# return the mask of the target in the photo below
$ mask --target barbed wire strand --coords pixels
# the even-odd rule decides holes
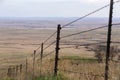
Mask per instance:
[[[108,27],[106,26],[101,26],[103,27],[99,27],[87,30],[75,33],[64,36],[61,37],[61,39],[75,35],[76,35],[89,32],[103,28]]]
[[[43,54],[43,58],[47,57],[47,56],[52,54],[56,51],[54,50],[49,53],[44,55]]]
[[[42,43],[44,44],[50,39],[57,33],[57,31],[55,32]]]
[[[109,6],[111,4],[108,4],[96,10],[85,15],[73,21],[66,24],[61,27],[64,28],[65,28],[65,27],[70,25],[73,24],[73,23],[85,18],[101,10]],[[120,2],[119,0],[117,1],[113,2],[116,3]]]
[[[48,46],[43,49],[44,50],[45,50],[54,44],[56,41],[53,41],[53,42],[48,45]]]
[[[74,46],[65,47],[61,47],[60,49],[71,48],[75,47],[76,46],[89,46],[94,45],[103,44],[107,42],[101,42],[99,43],[94,43],[82,44],[74,44]]]
[[[34,50],[38,51],[41,47],[41,44],[39,44],[39,47]]]
[[[43,43],[44,44],[50,39],[57,33],[57,31],[55,32],[46,39]],[[41,47],[41,43],[37,49],[34,50],[38,51]]]
[[[64,36],[61,37],[61,40],[63,38],[70,37],[71,36],[80,34],[89,32],[100,29],[107,27],[108,27],[108,25],[104,25],[106,26],[103,26],[91,29],[79,32],[71,34]],[[111,24],[114,25],[120,25],[120,23],[114,23],[116,24]]]

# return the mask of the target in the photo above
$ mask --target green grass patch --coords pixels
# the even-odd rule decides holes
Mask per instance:
[[[56,76],[43,76],[33,79],[34,80],[69,80],[62,74],[58,74],[58,76],[54,77]]]
[[[0,79],[1,80],[14,80],[16,79],[7,78],[5,79]]]
[[[86,63],[84,62],[89,63],[93,63],[97,62],[97,59],[93,58],[88,58],[77,56],[64,56],[59,59],[61,60],[68,60],[80,62],[83,62]]]

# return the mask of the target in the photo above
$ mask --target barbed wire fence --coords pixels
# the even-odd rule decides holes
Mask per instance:
[[[59,72],[66,73],[70,76],[69,77],[73,74],[75,74],[78,80],[84,79],[85,80],[93,80],[102,79],[109,80],[109,79],[113,80],[111,73],[109,72],[111,68],[111,66],[109,70],[109,66],[112,65],[109,63],[109,52],[105,53],[108,54],[106,57],[106,65],[105,63],[101,67],[101,64],[96,63],[98,68],[97,71],[99,68],[101,73],[95,73],[90,70],[96,64],[85,63],[90,61],[87,59],[87,61],[83,61],[86,60],[86,59],[82,59],[80,58],[81,61],[79,63],[79,58],[72,58],[71,62],[69,62],[71,58],[66,58],[63,56],[61,51],[65,49],[71,49],[75,48],[75,49],[79,48],[84,47],[88,49],[93,51],[94,49],[93,45],[94,47],[98,46],[102,44],[105,45],[108,43],[108,41],[104,40],[97,42],[80,43],[77,38],[77,42],[74,41],[66,43],[67,41],[64,42],[63,40],[70,37],[78,35],[84,34],[95,31],[103,29],[108,28],[108,25],[107,25],[101,26],[94,28],[78,32],[73,33],[66,35],[61,36],[62,30],[68,26],[89,16],[104,9],[105,8],[111,6],[111,4],[108,4],[92,12],[87,14],[84,16],[77,19],[62,26],[59,23],[57,26],[57,31],[56,31],[52,34],[37,47],[33,52],[33,53],[27,56],[24,62],[20,63],[22,64],[12,66],[10,65],[6,71],[6,75],[9,79],[10,78],[17,80],[27,80],[34,79],[38,76],[40,76],[40,77],[45,75],[49,76],[57,76]],[[110,22],[109,26],[119,26],[120,24],[120,23],[114,23]],[[45,45],[51,38],[56,37],[56,39],[49,43],[50,44]],[[119,44],[120,42],[114,41],[109,42],[110,43]],[[65,67],[66,64],[70,66],[73,66],[73,68],[71,68]],[[120,1],[115,1],[114,4],[120,2]],[[90,59],[90,60],[95,61],[97,60],[95,59]],[[79,40],[81,39],[85,40],[85,38],[79,38]],[[103,70],[104,67],[105,69],[105,64],[107,69]],[[120,79],[119,75],[118,77],[117,75],[118,80]],[[75,80],[73,77],[71,80]],[[108,35],[111,36],[110,32]],[[110,49],[110,44],[108,51]],[[86,70],[81,70],[84,68]],[[113,13],[111,10],[110,13]],[[76,60],[78,61],[73,61]],[[111,19],[112,20],[112,16]],[[86,40],[88,40],[87,38]],[[61,66],[62,64],[62,68]],[[120,70],[119,68],[118,70]],[[59,54],[60,53],[62,54]],[[40,67],[37,67],[38,66]],[[79,67],[81,68],[78,68]],[[99,77],[101,78],[98,78]]]

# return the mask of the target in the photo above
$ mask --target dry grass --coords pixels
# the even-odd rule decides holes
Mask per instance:
[[[0,70],[1,78],[6,77],[7,69],[10,65],[17,66],[15,65],[20,65],[21,63],[25,63],[26,56],[30,56],[33,52],[39,45],[41,43],[52,33],[57,29],[20,29],[10,28],[6,29],[4,28],[0,28],[0,62],[1,60]],[[103,64],[99,64],[96,62],[91,63],[78,60],[65,59],[64,61],[63,59],[59,61],[59,73],[63,74],[70,80],[103,80],[104,76],[104,62]],[[74,46],[76,46],[72,44],[79,44],[92,43],[99,42],[99,39],[105,41],[106,41],[106,30],[102,29],[100,30],[94,31],[90,33],[83,34],[72,37],[71,37],[64,39],[61,40],[61,44],[60,47]],[[35,71],[35,76],[42,76],[53,75],[54,65],[54,56],[56,55],[51,55],[47,57],[43,60],[42,65],[39,59],[40,56],[38,55],[36,60]],[[73,47],[74,48],[62,49],[60,51],[60,58],[62,58],[64,56],[68,57],[71,56],[78,56],[78,57],[87,59],[90,58],[94,59],[94,52],[90,51],[89,51],[84,47],[80,47],[77,49]],[[120,70],[119,64],[113,63],[111,61],[110,66],[111,64],[110,71],[110,80],[120,80],[120,74],[119,70]],[[27,76],[28,80],[30,80],[32,77],[32,68],[33,70],[32,63],[32,57],[28,59],[28,72]],[[82,31],[81,29],[65,29],[61,34],[61,36],[77,32]],[[119,34],[119,30],[120,28],[113,30],[112,40],[115,41],[120,41],[120,39],[117,34]],[[53,45],[43,52],[46,54],[53,50],[55,50],[55,45]],[[56,36],[53,37],[53,38],[44,45],[44,47],[54,40],[55,40]],[[25,79],[25,66],[23,71],[22,78],[23,79]],[[20,78],[20,74],[19,73],[17,77]],[[119,44],[112,44],[115,45],[119,46]],[[75,73],[73,73],[69,71],[77,72]],[[38,53],[41,51],[39,50],[37,53]],[[97,76],[92,76],[94,75],[99,75]],[[116,75],[117,77],[119,79],[116,79]]]
[[[103,63],[96,63],[98,62],[94,59],[90,58],[83,58],[79,57],[75,58],[77,56],[67,56],[65,57],[61,57],[59,61],[59,65],[58,69],[59,69],[58,73],[63,75],[69,80],[104,80],[104,72],[105,64]],[[38,61],[40,60],[36,61],[35,70],[35,74],[36,78],[38,76],[47,76],[45,77],[49,76],[53,76],[54,72],[54,61],[53,57],[51,58],[48,57],[47,59],[47,56],[43,61],[41,66],[41,62]],[[110,62],[109,80],[119,80],[120,76],[120,71],[119,73],[120,67],[120,63],[118,63]],[[29,66],[27,76],[29,79],[27,80],[31,80],[32,76],[32,71],[33,73],[32,68],[30,63]],[[24,80],[25,76],[25,72],[23,72],[23,75],[22,77]]]

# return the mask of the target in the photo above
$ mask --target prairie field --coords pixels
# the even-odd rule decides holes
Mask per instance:
[[[53,45],[49,46],[52,42],[56,40],[56,34],[49,39],[43,46],[44,48],[48,47],[43,52],[44,59],[41,62],[40,55],[41,49],[39,48],[36,53],[34,71],[34,75],[33,74],[33,56],[34,50],[35,50],[52,34],[58,29],[54,27],[48,28],[28,28],[8,27],[0,27],[0,76],[0,80],[8,80],[11,78],[13,78],[13,80],[99,80],[104,80],[105,68],[105,61],[101,62],[103,63],[98,63],[97,59],[95,56],[95,52],[92,50],[95,49],[97,45],[106,45],[107,39],[107,28],[104,28],[93,31],[88,32],[79,34],[64,38],[61,38],[67,35],[87,30],[98,27],[96,25],[93,27],[78,27],[70,28],[72,27],[66,28],[61,30],[60,48],[59,52],[58,71],[58,76],[59,77],[55,78],[52,77],[54,73],[55,52],[55,43]],[[114,60],[116,61],[109,61],[109,80],[120,80],[120,61]],[[120,30],[119,26],[115,27],[116,26],[113,26],[112,33],[112,41],[111,45],[120,48]],[[19,69],[18,72],[17,76],[15,76],[15,71],[13,71],[12,76],[13,77],[8,77],[7,74],[9,66],[10,67],[15,67],[20,65],[22,63],[23,67],[21,75]],[[26,66],[25,68],[26,62],[26,58],[28,61],[28,69],[26,74]],[[52,52],[50,51],[54,51],[54,52],[49,55],[48,53]],[[34,77],[34,79],[33,79],[33,75]],[[105,43],[100,43],[103,42]]]

